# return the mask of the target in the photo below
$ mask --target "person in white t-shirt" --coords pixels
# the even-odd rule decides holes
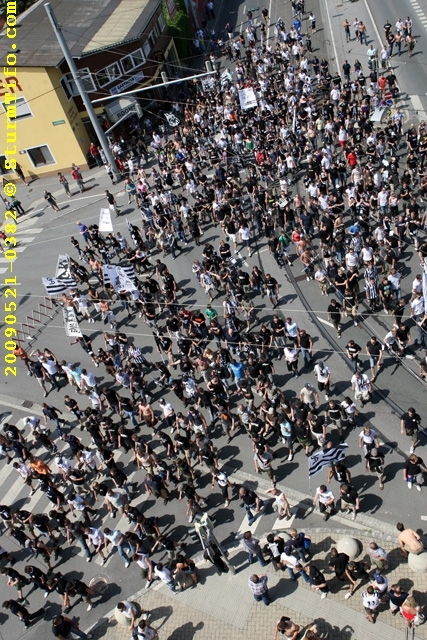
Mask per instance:
[[[335,498],[333,492],[324,485],[320,485],[317,489],[313,500],[313,504],[315,507],[318,502],[320,512],[324,514],[324,519],[325,521],[329,519],[331,515],[333,515],[335,511]]]
[[[352,388],[355,394],[355,399],[360,401],[363,408],[365,403],[369,401],[372,390],[371,384],[367,375],[358,371],[351,377],[351,382]]]
[[[123,614],[129,624],[128,629],[133,630],[135,626],[135,622],[138,612],[135,604],[125,600],[117,603],[117,610]]]
[[[327,402],[329,400],[330,392],[330,378],[331,374],[330,369],[322,362],[320,362],[314,366],[314,373],[317,380],[318,385],[318,389],[320,392],[325,391],[325,398]]]
[[[151,626],[147,624],[146,620],[141,620],[136,628],[134,637],[138,640],[153,640],[158,637],[158,630]],[[146,613],[142,616],[147,615]]]

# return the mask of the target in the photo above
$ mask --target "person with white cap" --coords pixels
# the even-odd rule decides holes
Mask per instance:
[[[316,389],[307,381],[304,386],[300,391],[299,396],[301,401],[305,404],[310,406],[310,408],[315,409],[320,403],[319,395]]]

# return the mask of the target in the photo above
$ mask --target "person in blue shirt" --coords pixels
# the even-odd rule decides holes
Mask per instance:
[[[243,363],[239,361],[233,360],[229,363],[228,367],[230,371],[233,375],[236,386],[239,386],[239,380],[240,380],[246,377],[245,367]]]

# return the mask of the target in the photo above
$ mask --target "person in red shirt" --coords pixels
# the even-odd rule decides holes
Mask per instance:
[[[347,155],[347,161],[350,167],[353,168],[357,165],[357,157],[355,153],[351,150]]]
[[[387,87],[387,81],[385,77],[386,76],[381,75],[378,80],[378,86],[380,90],[381,97],[383,97],[384,92]]]

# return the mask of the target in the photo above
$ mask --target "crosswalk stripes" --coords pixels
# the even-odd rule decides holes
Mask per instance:
[[[292,513],[292,508],[291,511],[292,516],[289,520],[276,518],[275,522],[274,523],[271,528],[272,531],[287,529],[289,529],[294,526],[293,525],[296,515],[296,513]]]
[[[29,496],[29,487],[25,485],[16,471],[5,462],[0,468],[0,504],[4,503],[11,507],[18,502],[21,508],[36,513],[47,513],[54,507],[39,488],[33,496]],[[108,526],[124,533],[130,529],[127,517],[121,517],[119,512],[114,520],[104,516],[103,521],[98,518],[94,518],[93,526],[100,528]],[[254,534],[261,521],[268,503],[265,495],[263,506],[257,514],[254,522],[250,526],[246,513],[243,517],[235,537],[241,538],[243,533],[249,530]],[[23,425],[23,418],[13,420],[13,415],[9,414],[6,419],[16,425],[26,440],[30,441],[29,427]],[[294,512],[292,519],[288,521],[276,519],[271,531],[290,528],[295,517]],[[128,476],[129,483],[137,481],[139,486],[143,480],[144,474],[135,468]],[[145,491],[138,494],[138,509],[142,506],[151,496]],[[73,542],[73,553],[85,559],[83,550],[78,542]],[[115,450],[115,462],[126,462],[124,450]],[[60,473],[55,464],[52,456],[46,461],[55,475]],[[108,566],[111,560],[116,554],[114,548],[110,547],[106,562],[104,566]],[[98,554],[91,559],[94,564],[102,565],[102,556]],[[37,457],[45,458],[45,449],[33,451]],[[60,452],[66,455],[69,449],[64,442]],[[77,513],[75,518],[69,513],[70,518],[74,523],[81,516]],[[99,501],[95,506],[102,507],[103,503]],[[161,446],[154,446],[154,452],[157,449],[161,450]],[[56,440],[57,447],[63,440]],[[38,483],[34,482],[34,487]],[[63,486],[58,487],[63,490]]]
[[[19,226],[15,238],[16,236],[17,241],[17,246],[13,248],[17,254],[22,254],[31,244],[36,238],[38,234],[42,233],[45,230],[42,228],[38,228],[29,226],[23,229]],[[0,254],[0,274],[10,271],[10,263],[15,261],[14,260],[10,260]],[[2,242],[3,249],[7,249],[6,248]]]

